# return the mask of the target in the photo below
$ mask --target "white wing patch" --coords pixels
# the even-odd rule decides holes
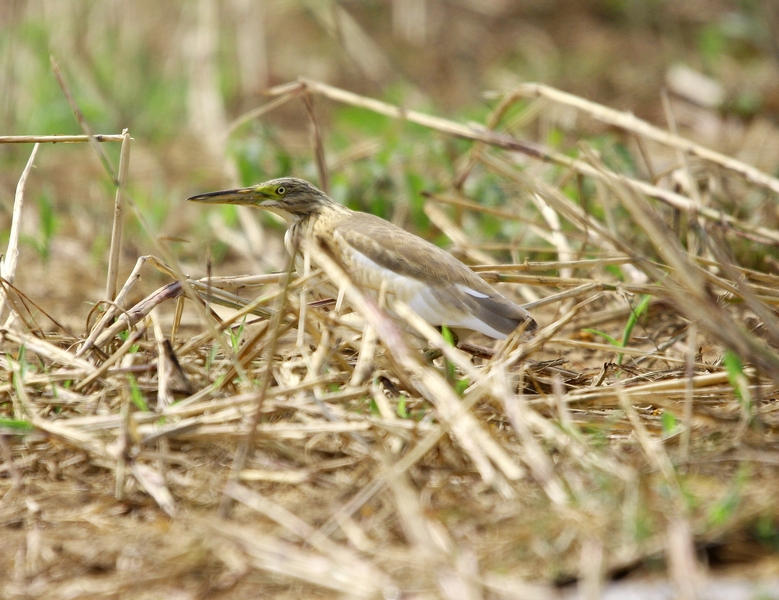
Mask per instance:
[[[459,289],[465,293],[473,297],[483,299],[489,298],[489,295],[479,292],[461,284],[455,284]]]

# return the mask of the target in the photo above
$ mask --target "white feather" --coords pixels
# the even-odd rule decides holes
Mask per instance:
[[[479,292],[461,284],[456,284],[456,286],[465,293],[473,297],[483,299],[489,298],[489,295]]]

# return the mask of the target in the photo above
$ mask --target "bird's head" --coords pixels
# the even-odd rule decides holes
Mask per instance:
[[[292,221],[316,214],[322,207],[333,204],[332,200],[325,194],[307,181],[295,178],[279,178],[245,188],[226,190],[207,193],[188,198],[189,201],[218,204],[231,204],[258,207],[276,213],[288,221]]]

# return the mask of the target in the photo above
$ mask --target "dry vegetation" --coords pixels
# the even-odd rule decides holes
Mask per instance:
[[[772,199],[779,181],[729,157],[721,156],[620,113],[535,85],[519,89],[499,103],[492,122],[521,96],[552,98],[635,135],[651,167],[656,145],[677,149],[683,166],[652,183],[611,172],[591,149],[577,161],[486,128],[435,119],[308,81],[276,91],[285,98],[314,93],[400,117],[476,142],[455,164],[462,190],[473,172],[493,171],[512,200],[496,211],[504,219],[536,213],[530,225],[560,256],[555,262],[479,266],[485,277],[524,286],[539,298],[529,305],[544,327],[529,341],[518,332],[493,352],[467,341],[457,350],[402,306],[393,307],[440,357],[431,362],[354,286],[339,265],[313,251],[311,274],[189,280],[155,257],[149,261],[175,280],[134,306],[120,309],[149,260],[142,258],[116,299],[84,340],[61,331],[44,333],[32,301],[9,285],[4,288],[6,403],[3,425],[5,557],[10,593],[65,597],[184,588],[194,595],[219,592],[238,597],[259,585],[296,594],[336,591],[355,596],[480,593],[535,598],[559,595],[543,582],[575,580],[596,590],[603,577],[650,560],[665,564],[680,590],[705,586],[699,551],[742,544],[760,523],[772,530],[776,518],[771,482],[776,480],[773,407],[779,375],[776,275],[739,266],[725,241],[743,240],[752,252],[778,244],[776,229],[729,213],[753,193]],[[452,204],[464,211],[487,210],[455,186],[430,196],[430,215],[445,220],[438,204]],[[597,182],[586,209],[560,192],[566,179]],[[466,258],[482,255],[454,220],[441,224]],[[312,299],[323,276],[346,290],[341,306]],[[14,233],[3,267],[6,280],[13,281]],[[634,224],[628,240],[614,225],[628,217]],[[229,318],[210,312],[214,303],[234,307]],[[558,185],[543,184],[548,169],[558,170]],[[26,171],[19,184],[17,207],[21,216]],[[357,327],[347,318],[353,308],[365,321]],[[619,351],[591,332],[610,334]],[[249,303],[231,292],[252,288]]]
[[[779,349],[778,211],[779,130],[765,120],[741,128],[708,108],[665,97],[667,129],[543,85],[525,84],[491,97],[491,113],[479,124],[413,111],[307,78],[271,89],[263,106],[221,129],[231,131],[279,113],[311,119],[310,168],[324,187],[340,173],[357,180],[360,161],[377,156],[384,141],[351,133],[349,147],[334,157],[323,140],[335,134],[315,119],[345,106],[414,130],[412,161],[429,164],[428,148],[437,148],[434,167],[422,186],[424,216],[452,242],[451,250],[531,311],[542,328],[531,338],[520,331],[495,346],[482,339],[447,340],[402,305],[392,307],[412,336],[383,314],[380,302],[354,287],[342,266],[306,245],[312,270],[226,277],[217,264],[206,277],[192,277],[195,252],[177,245],[175,225],[159,227],[138,203],[127,166],[148,161],[142,140],[131,143],[127,134],[88,139],[89,129],[70,140],[98,152],[104,171],[89,174],[116,182],[116,210],[105,272],[74,278],[87,251],[77,245],[50,265],[23,243],[29,227],[29,190],[73,158],[51,159],[36,173],[37,149],[64,154],[73,149],[39,139],[0,138],[0,143],[39,142],[18,182],[0,288],[3,356],[0,360],[0,598],[244,598],[248,597],[463,598],[779,598],[779,516],[777,512]],[[290,264],[275,238],[246,215],[218,212],[209,215],[209,239],[222,240],[221,254],[245,268]],[[677,133],[677,128],[695,131],[728,130],[722,154]],[[240,170],[222,138],[206,141],[230,171]],[[574,137],[583,129],[593,137],[574,145],[547,143],[556,131]],[[139,257],[130,227],[151,239],[152,252]],[[325,279],[344,291],[341,301],[327,300],[318,292]],[[73,237],[95,234],[75,218]],[[413,221],[412,201],[394,219]],[[67,282],[51,293],[41,279]],[[69,310],[46,309],[57,296]],[[87,317],[81,303],[86,296],[95,306]],[[215,132],[218,117],[201,114]]]

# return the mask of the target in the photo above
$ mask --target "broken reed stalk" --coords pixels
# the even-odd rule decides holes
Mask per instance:
[[[14,205],[13,209],[7,249],[0,265],[0,276],[12,285],[15,279],[19,253],[18,246],[21,227],[22,212],[24,203],[24,192],[27,179],[33,166],[35,157],[40,146],[36,142],[18,182],[14,198]],[[0,322],[4,322],[9,290],[7,286],[3,286],[0,290]]]

